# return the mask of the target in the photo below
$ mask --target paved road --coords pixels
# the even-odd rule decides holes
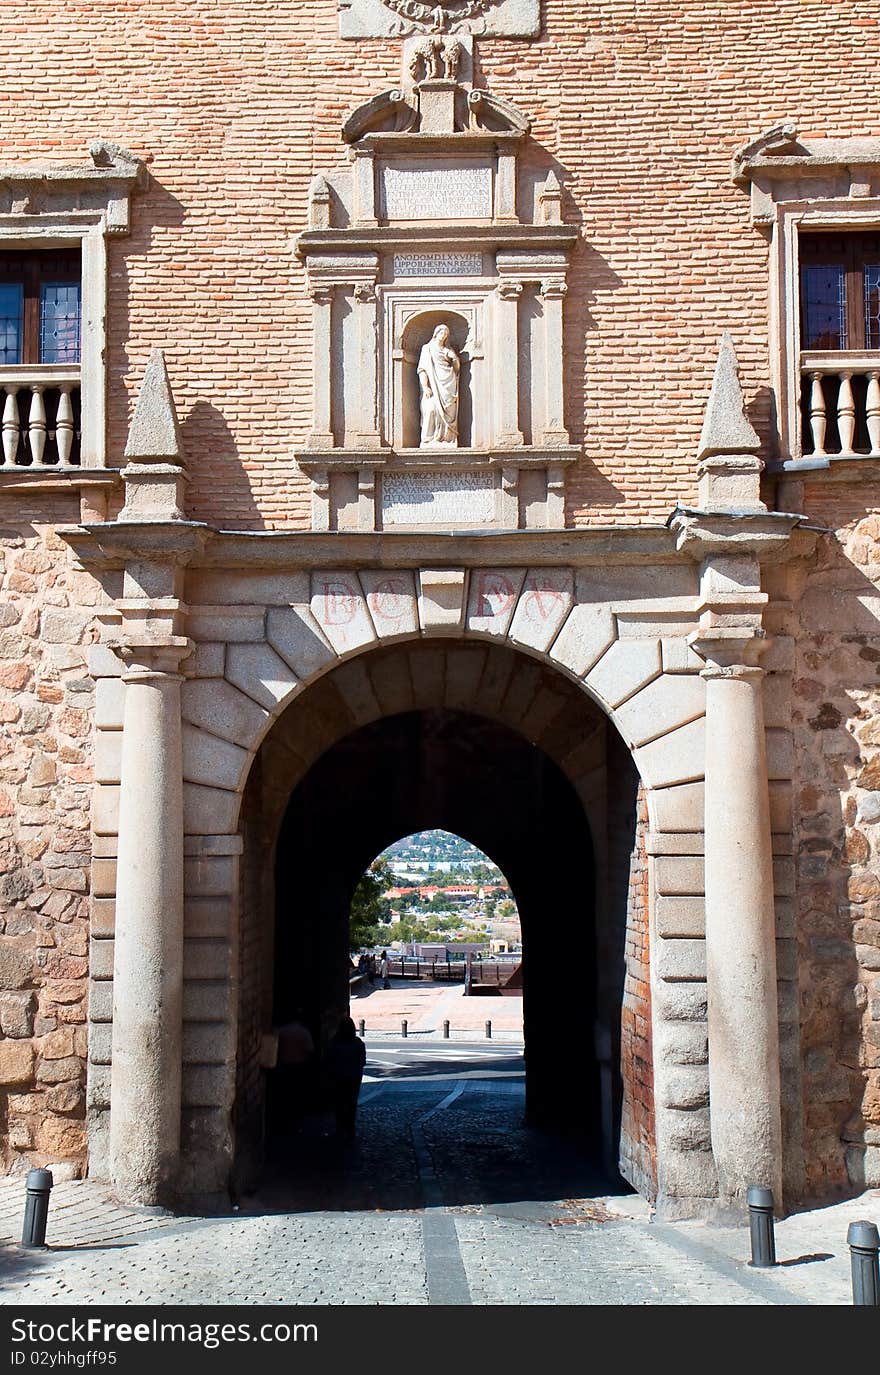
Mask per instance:
[[[622,1193],[583,1159],[576,1140],[554,1138],[523,1127],[524,1086],[520,1051],[510,1046],[371,1044],[359,1118],[360,1142],[354,1151],[339,1150],[319,1117],[273,1152],[260,1196],[243,1199],[229,1216],[206,1219],[159,1217],[117,1207],[97,1185],[72,1182],[56,1188],[48,1238],[53,1248],[37,1255],[0,1247],[0,1281],[4,1303],[236,1303],[259,1304],[774,1304],[849,1301],[844,1218],[831,1229],[841,1244],[827,1245],[828,1222],[813,1214],[779,1228],[780,1255],[792,1263],[769,1274],[746,1268],[747,1232],[653,1223],[642,1200]],[[0,1236],[15,1237],[21,1220],[21,1185],[0,1187]]]

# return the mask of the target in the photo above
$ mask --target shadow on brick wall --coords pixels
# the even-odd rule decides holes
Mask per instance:
[[[198,511],[203,503],[200,487],[209,486],[211,511],[221,513],[213,517],[212,524],[229,529],[266,529],[266,519],[255,502],[248,472],[241,462],[235,438],[221,411],[209,402],[200,399],[181,420],[181,432],[185,456],[192,479],[186,496],[190,510]],[[229,519],[223,519],[228,509]]]

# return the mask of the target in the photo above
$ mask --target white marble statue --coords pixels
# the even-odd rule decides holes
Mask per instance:
[[[421,447],[458,446],[459,379],[460,359],[454,348],[450,345],[448,326],[441,324],[436,327],[430,340],[421,348],[418,364],[418,375],[421,392],[421,430],[420,443]]]

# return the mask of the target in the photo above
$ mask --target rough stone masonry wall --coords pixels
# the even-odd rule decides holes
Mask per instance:
[[[793,704],[796,775],[795,797],[797,885],[796,914],[799,949],[805,1162],[809,1192],[816,1195],[861,1185],[880,1186],[880,730],[880,506],[866,494],[876,487],[876,473],[862,469],[857,481],[820,480],[807,487],[803,496],[812,522],[838,529],[822,537],[801,600]]]
[[[95,687],[86,670],[87,644],[100,591],[90,576],[71,567],[70,551],[49,524],[78,519],[65,498],[36,496],[32,501],[6,497],[0,538],[0,981],[0,1168],[12,1172],[48,1162],[77,1175],[85,1162],[84,1105],[88,960],[92,709]]]
[[[16,57],[4,67],[4,98],[22,117],[5,121],[0,136],[2,161],[80,162],[98,132],[148,158],[153,186],[133,199],[133,235],[110,242],[108,377],[110,461],[119,462],[134,392],[152,346],[164,345],[193,471],[188,496],[192,516],[229,528],[305,527],[309,520],[308,485],[291,460],[308,427],[311,386],[311,309],[291,242],[305,225],[309,179],[341,161],[340,124],[348,109],[400,81],[400,44],[390,40],[343,42],[337,36],[337,0],[263,0],[258,9],[235,0],[153,0],[148,13],[134,0],[6,0],[3,25]],[[564,218],[583,227],[566,302],[568,424],[589,453],[570,479],[569,516],[575,523],[663,520],[676,500],[693,500],[694,454],[721,329],[733,331],[754,420],[765,435],[770,425],[766,239],[750,223],[747,196],[728,182],[733,149],[782,118],[796,116],[802,134],[849,135],[876,132],[876,17],[857,0],[613,0],[543,0],[543,34],[536,40],[486,40],[477,44],[481,81],[534,117],[532,161],[555,166],[565,182]]]
[[[625,1177],[646,1197],[653,1199],[657,1191],[656,1138],[654,1099],[652,1027],[649,956],[649,869],[645,846],[648,818],[644,790],[640,787],[632,849],[624,873],[627,878],[625,947],[626,969],[621,1010],[621,1070],[623,1089],[620,1146],[620,1165]],[[609,821],[610,833],[626,836],[626,817],[615,815],[614,800],[620,794],[612,794]]]

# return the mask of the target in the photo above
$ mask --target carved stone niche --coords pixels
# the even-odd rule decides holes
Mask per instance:
[[[569,259],[578,230],[561,222],[561,186],[553,170],[527,176],[518,166],[531,121],[511,103],[457,78],[472,70],[469,35],[434,33],[406,44],[402,88],[384,92],[348,115],[342,130],[349,162],[315,178],[310,193],[310,227],[297,240],[315,310],[312,430],[295,459],[313,480],[313,525],[318,529],[561,527],[564,523],[564,471],[580,453],[570,442],[564,420],[563,308]]]

